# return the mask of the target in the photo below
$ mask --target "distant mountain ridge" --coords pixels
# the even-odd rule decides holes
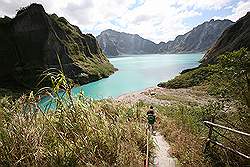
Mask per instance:
[[[144,54],[167,53],[186,53],[199,52],[203,52],[210,48],[213,44],[220,36],[225,29],[235,23],[229,20],[213,20],[213,19],[208,22],[204,22],[204,23],[197,26],[190,31],[183,35],[177,36],[174,41],[168,41],[167,43],[161,42],[157,44],[149,40],[143,38],[136,34],[130,34],[109,29],[102,32],[97,37],[100,46],[103,50],[106,55],[111,56],[117,56],[121,54]]]
[[[159,52],[162,53],[186,53],[199,52],[203,52],[210,48],[223,32],[224,30],[233,24],[233,22],[229,20],[217,20],[211,19],[213,20],[207,21],[195,27],[190,31],[186,33],[183,35],[178,35],[175,39],[174,41],[169,41],[166,43],[160,43],[159,46]]]
[[[236,23],[225,30],[221,36],[216,42],[208,51],[204,56],[202,60],[203,65],[204,64],[208,64],[215,63],[219,55],[220,55],[226,52],[230,52],[236,50],[238,50],[243,47],[250,49],[250,12],[248,12],[245,16],[239,19]]]
[[[97,39],[101,48],[102,48],[105,54],[109,56],[116,56],[120,54],[144,54],[157,53],[158,48],[157,44],[149,40],[145,39],[141,37],[137,34],[131,34],[122,32],[114,31],[116,30],[107,29],[97,36]]]

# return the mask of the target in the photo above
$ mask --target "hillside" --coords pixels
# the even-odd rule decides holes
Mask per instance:
[[[225,29],[233,24],[233,22],[229,20],[216,20],[212,19],[212,20],[203,23],[194,28],[190,31],[182,35],[177,36],[174,41],[169,41],[166,43],[163,42],[159,44],[159,52],[162,53],[188,53],[199,52],[203,52],[210,48],[213,44],[220,36]]]
[[[98,34],[97,39],[101,47],[106,55],[111,56],[116,56],[120,54],[150,54],[157,53],[157,44],[149,40],[143,38],[136,34],[130,34],[116,31],[109,29],[104,31],[99,35]]]
[[[250,49],[250,12],[248,12],[245,16],[241,18],[233,25],[225,30],[221,36],[216,42],[214,46],[210,48],[208,52],[207,52],[202,60],[203,65],[204,64],[213,63],[217,60],[218,56],[226,52],[235,51],[233,50],[238,50],[243,47]]]
[[[40,74],[45,70],[49,68],[54,68],[61,69],[58,61],[58,57],[60,58],[64,72],[66,76],[81,84],[107,77],[114,72],[114,68],[102,52],[94,36],[90,34],[82,34],[79,28],[71,24],[64,17],[59,17],[55,14],[50,15],[46,13],[42,5],[36,4],[31,4],[30,6],[20,9],[13,19],[6,17],[0,19],[0,57],[1,61],[0,72],[0,79],[1,85],[9,85],[11,84],[20,86],[31,87],[35,85],[38,82]]]

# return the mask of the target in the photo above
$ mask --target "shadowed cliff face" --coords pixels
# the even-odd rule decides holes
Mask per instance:
[[[215,63],[219,55],[220,55],[226,52],[230,52],[236,50],[238,50],[243,47],[250,49],[250,12],[248,12],[245,16],[241,18],[233,25],[226,29],[220,37],[213,46],[209,50],[205,55],[201,62],[204,64]]]
[[[58,61],[58,57],[59,55],[65,73],[68,77],[81,84],[87,83],[93,81],[106,77],[113,73],[114,69],[102,52],[94,36],[90,34],[82,34],[78,27],[70,24],[65,18],[59,17],[54,14],[49,16],[43,9],[42,5],[33,4],[19,11],[14,19],[6,18],[8,17],[0,19],[0,57],[1,61],[0,72],[0,80],[2,84],[7,83],[7,84],[12,83],[29,87],[37,83],[40,75],[45,69],[52,68],[60,68]]]

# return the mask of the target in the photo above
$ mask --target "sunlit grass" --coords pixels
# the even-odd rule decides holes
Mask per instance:
[[[13,100],[8,97],[1,98],[0,105],[0,166],[122,166],[126,167],[135,166],[142,166],[144,162],[146,150],[146,138],[145,116],[143,113],[143,106],[137,104],[131,107],[116,103],[110,100],[92,101],[81,94],[76,97],[72,97],[70,93],[71,87],[70,82],[66,79],[61,71],[51,69],[47,71],[44,78],[50,78],[52,85],[51,87],[45,87],[39,90],[36,94],[32,92],[28,95],[22,95],[18,100]],[[52,98],[56,107],[52,110],[49,106],[45,111],[40,109],[38,95],[45,94]],[[59,91],[62,90],[65,92],[65,96],[60,96]],[[153,145],[151,140],[150,146],[152,154]]]

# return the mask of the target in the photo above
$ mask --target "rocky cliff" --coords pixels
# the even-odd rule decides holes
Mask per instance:
[[[250,49],[250,12],[248,12],[245,16],[241,18],[233,25],[226,29],[220,37],[213,46],[209,50],[205,55],[202,60],[202,63],[205,64],[211,63],[215,63],[218,56],[226,52],[229,52],[234,50],[238,50],[243,47]]]
[[[0,83],[5,84],[16,83],[14,84],[30,87],[36,84],[41,73],[43,71],[49,68],[60,68],[58,61],[58,57],[60,58],[65,74],[70,78],[79,83],[82,84],[97,80],[103,77],[107,77],[114,72],[114,67],[111,65],[99,46],[94,36],[90,34],[82,34],[78,27],[70,24],[65,18],[56,16],[56,14],[48,15],[45,11],[42,5],[36,4],[31,4],[30,6],[23,8],[17,12],[16,16],[12,19],[6,17],[0,19],[0,58],[1,62],[0,71]]]
[[[121,54],[150,54],[157,53],[158,47],[156,46],[158,45],[153,42],[149,40],[143,38],[136,34],[130,34],[122,32],[119,32],[110,29],[103,31],[99,36],[98,34],[97,39],[99,43],[105,54],[109,56],[117,56]]]
[[[204,22],[203,24],[199,25],[188,32],[186,34],[177,36],[174,41],[168,41],[167,43],[161,42],[159,45],[159,52],[162,53],[186,53],[199,52],[203,52],[210,48],[214,43],[220,36],[225,29],[233,24],[233,22],[229,20],[213,20],[213,19],[208,22]]]

